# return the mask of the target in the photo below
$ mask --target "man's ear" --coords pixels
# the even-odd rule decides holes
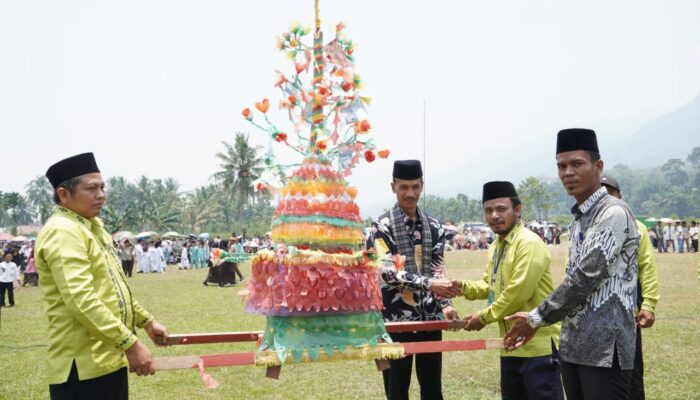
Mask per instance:
[[[59,187],[56,191],[58,197],[61,204],[65,204],[68,201],[70,193],[68,189],[63,187]]]
[[[514,212],[516,216],[516,217],[521,218],[522,210],[522,204],[519,204],[514,207]]]
[[[396,193],[395,184],[395,182],[391,182],[390,184],[392,189],[392,192],[395,193]]]

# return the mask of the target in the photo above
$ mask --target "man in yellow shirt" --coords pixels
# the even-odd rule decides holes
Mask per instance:
[[[484,184],[482,200],[485,219],[497,237],[489,249],[487,266],[482,280],[474,281],[468,280],[461,282],[463,296],[469,300],[488,299],[486,308],[465,318],[467,331],[480,330],[487,324],[498,322],[501,337],[507,333],[511,325],[503,318],[518,311],[531,310],[549,295],[553,289],[550,267],[551,257],[549,250],[540,237],[524,227],[520,221],[522,207],[515,188],[511,182],[494,181]],[[557,350],[560,327],[557,323],[539,330],[530,342],[508,355],[501,353],[501,390],[503,399],[564,399]]]
[[[638,263],[637,306],[637,331],[634,368],[631,376],[629,400],[645,400],[644,381],[643,377],[644,371],[642,349],[642,343],[641,328],[651,328],[655,321],[655,308],[659,298],[657,268],[653,249],[647,227],[637,219],[636,221],[640,236]],[[616,179],[608,175],[603,175],[601,182],[602,186],[606,188],[609,194],[617,198],[622,199],[619,183]]]
[[[49,344],[47,366],[51,399],[128,399],[128,382],[127,369],[140,375],[154,374],[150,351],[136,336],[136,328],[144,328],[155,344],[168,335],[167,329],[158,323],[132,296],[111,239],[98,216],[105,202],[104,183],[92,153],[84,153],[59,161],[48,169],[46,175],[53,187],[56,209],[41,231],[36,242],[35,255],[40,287],[43,293],[45,308],[49,321],[48,328]]]

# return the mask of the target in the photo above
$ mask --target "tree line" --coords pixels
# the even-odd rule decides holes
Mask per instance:
[[[154,231],[162,233],[172,230],[182,233],[218,232],[225,233],[246,231],[252,234],[261,234],[268,231],[273,209],[270,196],[261,192],[255,192],[252,183],[264,171],[261,146],[251,146],[246,134],[236,133],[233,143],[223,142],[223,151],[216,153],[220,168],[211,176],[211,182],[187,192],[182,191],[179,184],[174,178],[154,179],[142,176],[132,183],[122,176],[109,177],[106,181],[106,193],[108,200],[102,211],[101,216],[109,232],[128,230],[133,232]],[[54,206],[52,186],[44,176],[38,176],[27,184],[25,194],[14,192],[0,192],[0,226],[15,230],[17,226],[35,223],[42,224],[50,217]]]
[[[105,182],[108,201],[103,210],[102,217],[108,230],[114,232],[121,230],[163,232],[173,230],[184,233],[248,231],[253,234],[268,232],[273,210],[270,196],[263,192],[255,192],[252,184],[265,169],[261,146],[250,146],[247,134],[236,133],[233,143],[223,142],[224,150],[216,154],[220,167],[212,176],[211,182],[184,193],[175,179],[152,179],[143,175],[132,183],[122,176],[111,177]],[[660,167],[646,168],[633,168],[620,163],[604,171],[615,177],[621,185],[623,197],[638,217],[666,217],[691,219],[700,216],[700,146],[694,148],[685,159],[676,158],[670,159]],[[38,176],[26,185],[25,194],[0,191],[0,226],[13,229],[21,225],[44,223],[53,211],[53,191],[45,176]],[[529,220],[568,222],[573,201],[565,192],[558,178],[531,176],[520,182],[516,187],[523,203],[523,220]],[[463,194],[449,197],[427,194],[423,200],[426,210],[440,220],[454,222],[483,221],[481,198],[471,198]]]

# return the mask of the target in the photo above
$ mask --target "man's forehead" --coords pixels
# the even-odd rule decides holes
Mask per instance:
[[[512,204],[510,198],[508,197],[500,197],[502,198],[497,198],[488,200],[483,204],[483,208],[493,208],[501,206],[509,206]]]
[[[563,152],[556,155],[556,160],[558,163],[567,162],[571,162],[577,160],[591,161],[587,152],[583,150],[574,150],[576,151]]]
[[[421,178],[410,180],[401,179],[397,178],[394,178],[394,183],[397,185],[403,185],[412,186],[418,184],[422,184],[422,180]]]
[[[101,185],[105,183],[104,182],[100,173],[90,173],[81,176],[81,183],[87,185],[97,184]]]

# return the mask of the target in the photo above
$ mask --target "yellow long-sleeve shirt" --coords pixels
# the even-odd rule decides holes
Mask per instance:
[[[550,271],[551,255],[543,241],[535,234],[519,223],[502,239],[498,237],[489,248],[487,266],[482,280],[475,281],[467,280],[462,283],[462,293],[468,300],[491,298],[487,307],[478,313],[481,323],[486,324],[498,321],[501,337],[509,331],[511,325],[503,318],[520,311],[528,311],[538,306],[553,290],[552,280]],[[501,352],[501,356],[524,357],[534,357],[552,354],[551,342],[558,346],[560,327],[559,323],[538,329],[534,338],[524,346],[510,353]],[[497,271],[493,272],[497,259],[501,258]],[[489,296],[490,291],[494,292]]]
[[[80,380],[95,378],[115,371],[127,365],[125,351],[136,342],[135,327],[145,327],[153,318],[132,296],[110,237],[99,218],[87,219],[63,207],[56,207],[55,212],[38,235],[35,248],[35,259],[48,320],[49,347],[47,365],[49,384],[64,383],[67,379],[74,359]]]
[[[637,220],[636,221],[640,235],[639,251],[638,256],[638,279],[640,283],[641,289],[642,304],[640,309],[655,312],[655,308],[660,296],[658,292],[658,279],[657,270],[654,252],[649,234],[648,229],[643,223]]]

